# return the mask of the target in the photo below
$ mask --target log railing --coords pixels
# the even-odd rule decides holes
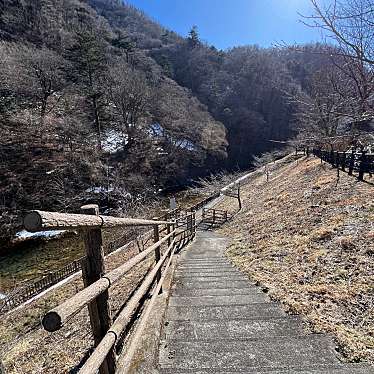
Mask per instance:
[[[77,273],[81,270],[81,265],[84,261],[86,257],[82,257],[67,264],[61,268],[32,283],[17,289],[12,292],[0,301],[0,313],[6,312],[22,304],[70,276]],[[139,235],[137,227],[132,226],[132,228],[127,228],[125,235],[120,239],[121,245],[110,242],[104,253],[109,254],[116,250],[120,250],[126,247],[134,240],[140,240],[144,245],[143,241],[144,237],[147,244],[153,236],[152,231],[147,231]],[[186,213],[179,208],[177,208],[166,213],[159,217],[155,218],[156,221],[168,221],[177,219],[184,216]],[[219,193],[214,193],[186,210],[189,212],[195,212],[219,196]],[[35,211],[29,216],[27,225],[31,225],[36,229],[40,226],[40,222],[47,217],[43,214],[43,218],[39,215],[43,212]],[[160,234],[166,233],[169,229],[165,225],[160,227]],[[181,235],[180,244],[184,243],[185,239]]]
[[[202,218],[201,223],[206,225],[210,225],[212,227],[221,225],[226,222],[228,221],[228,215],[227,211],[223,210],[215,209],[211,209],[203,208],[202,213]]]
[[[357,179],[363,181],[365,174],[372,175],[374,174],[374,154],[369,154],[365,151],[361,152],[358,152],[354,150],[348,152],[344,152],[330,151],[318,149],[313,149],[313,155],[321,159],[321,162],[326,162],[330,164],[339,171],[339,170],[348,172],[348,175],[353,175],[357,173]]]
[[[86,306],[88,307],[92,332],[96,349],[81,369],[79,373],[95,373],[98,369],[101,374],[111,374],[115,372],[116,364],[115,346],[129,323],[133,314],[146,294],[153,288],[152,302],[157,294],[162,291],[162,283],[173,256],[179,249],[194,238],[196,230],[195,212],[185,214],[174,220],[150,220],[101,216],[98,211],[98,207],[94,205],[81,207],[82,214],[71,214],[37,211],[33,211],[26,216],[24,221],[26,229],[30,231],[51,230],[60,229],[69,230],[73,229],[81,231],[84,237],[86,253],[82,266],[82,274],[85,288],[44,315],[42,323],[45,330],[51,332],[58,331]],[[154,243],[150,246],[114,270],[106,272],[104,264],[104,255],[102,247],[102,229],[110,227],[126,227],[129,226],[140,226],[153,228]],[[155,264],[113,323],[110,313],[108,300],[110,287],[117,282],[135,266],[148,258],[154,258]],[[167,249],[162,250],[165,244]]]

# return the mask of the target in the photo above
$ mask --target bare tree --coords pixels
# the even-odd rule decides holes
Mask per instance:
[[[310,0],[315,11],[314,15],[304,17],[307,21],[306,23],[310,26],[320,28],[325,31],[328,37],[333,39],[339,47],[339,54],[355,59],[361,63],[365,63],[370,65],[374,65],[374,8],[372,0],[347,0],[343,1],[335,0],[331,2],[323,8],[321,0]]]
[[[143,130],[147,123],[149,101],[152,95],[152,91],[143,73],[135,70],[123,60],[119,60],[109,71],[108,95],[114,112],[118,121],[117,128],[122,135],[123,139],[124,149],[130,148],[133,144],[140,131]]]
[[[345,91],[341,75],[333,69],[326,68],[325,70],[317,72],[312,77],[307,91],[298,90],[291,96],[291,101],[297,108],[296,118],[298,130],[307,136],[321,138],[331,138],[337,136],[338,126],[347,118],[346,109],[349,108],[353,100]]]
[[[341,1],[335,0],[326,6],[322,6],[322,2],[318,0],[310,0],[314,9],[314,15],[309,16],[305,16],[305,22],[308,26],[320,28],[333,43],[334,48],[326,47],[326,53],[331,54],[331,59],[334,64],[347,78],[356,98],[356,104],[353,112],[358,120],[373,115],[374,74],[373,70],[374,58],[374,6],[372,0],[351,0]]]
[[[64,69],[68,68],[68,63],[63,59],[52,51],[45,48],[37,49],[38,48],[2,42],[0,45],[0,53],[5,55],[0,72],[0,79],[6,87],[14,92],[18,94],[18,101],[22,106],[22,98],[34,100],[39,112],[42,124],[45,116],[54,109],[63,95],[67,86],[64,74]]]

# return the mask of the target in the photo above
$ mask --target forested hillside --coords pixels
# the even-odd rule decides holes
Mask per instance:
[[[0,3],[0,125],[0,206],[3,238],[16,229],[19,215],[26,210],[35,208],[75,211],[84,203],[96,201],[101,204],[102,210],[113,214],[128,211],[129,206],[155,197],[162,189],[184,184],[191,179],[224,169],[249,168],[253,156],[273,149],[276,144],[269,141],[292,138],[297,134],[296,123],[303,119],[300,112],[316,86],[324,78],[321,74],[336,66],[322,53],[326,48],[319,45],[303,46],[297,49],[281,48],[262,49],[256,46],[237,47],[226,51],[220,51],[200,40],[197,28],[193,26],[188,37],[182,37],[150,20],[146,15],[133,7],[114,0],[5,0]]]
[[[200,169],[209,169],[226,157],[226,140],[224,126],[213,118],[204,105],[187,89],[180,86],[162,72],[162,68],[146,54],[141,43],[135,44],[132,39],[140,40],[136,28],[120,29],[112,27],[85,2],[48,0],[44,1],[2,1],[0,26],[1,34],[0,52],[2,63],[0,67],[1,179],[0,191],[3,221],[16,216],[11,213],[33,208],[44,208],[60,210],[73,210],[86,201],[99,201],[109,209],[123,208],[130,200],[142,201],[153,196],[159,189],[198,174]],[[120,11],[126,13],[129,20],[143,30],[149,40],[154,35],[136,9],[118,7]],[[161,28],[148,22],[156,31]]]

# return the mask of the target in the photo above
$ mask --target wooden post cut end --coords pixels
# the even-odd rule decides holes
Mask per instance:
[[[99,206],[96,204],[89,204],[87,205],[81,206],[80,211],[81,209],[82,214],[97,215],[99,215]]]
[[[58,330],[62,327],[62,320],[60,316],[57,312],[51,311],[44,316],[42,320],[42,324],[45,330],[49,332],[54,332]]]
[[[33,211],[29,213],[24,217],[23,224],[25,229],[30,232],[34,232],[42,230],[42,220],[41,216],[38,211]]]

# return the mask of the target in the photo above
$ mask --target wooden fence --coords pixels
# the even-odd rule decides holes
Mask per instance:
[[[41,293],[49,288],[81,270],[81,264],[86,258],[82,257],[66,265],[54,272],[49,274],[36,282],[17,289],[12,292],[0,301],[0,313],[3,313],[15,308]],[[124,246],[134,240],[142,239],[146,235],[146,244],[152,235],[149,231],[139,236],[136,231],[129,231],[120,239]],[[180,208],[178,208],[168,212],[161,216],[156,218],[156,220],[165,221],[178,219],[178,218],[185,213]],[[219,193],[215,193],[186,210],[189,212],[195,212],[219,196]],[[119,248],[114,247],[114,243],[109,243],[108,247],[105,253],[110,254]],[[162,230],[165,231],[166,227]]]
[[[210,209],[204,208],[203,207],[201,224],[206,226],[213,227],[221,225],[226,222],[227,222],[228,218],[228,214],[227,211],[223,210],[215,209]]]
[[[83,258],[81,258],[70,263],[61,268],[57,271],[49,274],[36,282],[28,285],[19,289],[17,289],[0,301],[0,312],[4,312],[12,309],[22,304],[37,295],[63,280],[73,274],[81,270],[81,262]]]
[[[195,212],[183,214],[178,218],[171,221],[109,217],[99,215],[98,207],[94,205],[82,206],[82,214],[71,214],[36,211],[29,213],[24,220],[25,228],[29,231],[35,231],[59,229],[70,230],[74,229],[81,231],[85,243],[86,255],[82,262],[82,274],[85,288],[46,314],[42,321],[43,328],[50,332],[56,331],[69,322],[79,311],[88,306],[91,326],[96,349],[80,370],[80,373],[95,373],[98,369],[101,374],[111,374],[115,372],[116,360],[114,348],[130,321],[132,315],[146,295],[153,289],[152,298],[162,291],[162,283],[173,256],[179,249],[194,238],[196,231],[196,223]],[[104,255],[102,245],[102,229],[112,227],[127,227],[129,226],[152,227],[154,243],[131,259],[110,272],[106,272],[104,262]],[[114,321],[112,321],[108,301],[110,287],[118,281],[134,267],[149,258],[154,258],[154,265]]]
[[[321,162],[325,161],[331,165],[338,170],[347,171],[349,175],[356,175],[359,180],[363,181],[365,174],[372,175],[374,174],[374,154],[367,154],[365,151],[361,152],[355,152],[354,150],[349,152],[345,152],[329,151],[318,149],[313,149],[313,155],[321,159]]]

